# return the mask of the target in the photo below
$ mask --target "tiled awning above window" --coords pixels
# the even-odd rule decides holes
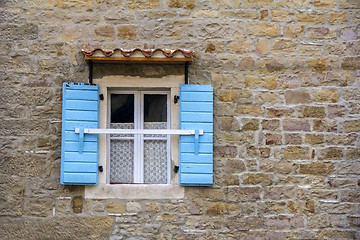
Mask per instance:
[[[191,63],[193,59],[192,57],[195,52],[192,50],[179,49],[171,50],[158,48],[154,49],[146,49],[136,48],[128,50],[120,48],[116,48],[112,50],[107,50],[99,48],[95,48],[91,50],[82,50],[86,61],[99,62],[129,63],[160,64],[183,64],[187,62]]]

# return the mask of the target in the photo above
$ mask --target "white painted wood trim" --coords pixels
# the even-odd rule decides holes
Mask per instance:
[[[84,133],[89,134],[143,134],[141,135],[149,134],[170,135],[195,135],[195,130],[188,130],[168,129],[102,129],[84,128]],[[79,133],[80,132],[80,128],[75,128],[75,133]],[[204,131],[203,130],[199,130],[199,135],[203,135]]]

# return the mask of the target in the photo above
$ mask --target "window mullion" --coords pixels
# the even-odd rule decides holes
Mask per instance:
[[[142,135],[140,134],[135,134],[134,137],[134,183],[143,183],[143,167],[142,161],[143,163],[142,156]],[[135,98],[134,119],[134,128],[137,129],[141,129],[142,127],[141,104],[142,98],[140,92],[136,92],[135,94]]]

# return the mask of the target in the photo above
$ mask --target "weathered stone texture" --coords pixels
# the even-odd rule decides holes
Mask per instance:
[[[360,0],[146,0],[34,0],[30,1],[0,0],[0,81],[2,93],[0,97],[0,237],[6,239],[281,239],[360,239],[359,227],[360,125]],[[189,82],[196,84],[211,84],[214,88],[214,185],[209,187],[184,187],[185,197],[181,199],[86,199],[83,186],[60,186],[62,82],[87,82],[89,71],[80,49],[98,48],[109,49],[120,48],[129,49],[138,47],[173,49],[182,48],[195,50],[193,61],[189,68]],[[93,64],[93,76],[120,75],[159,78],[169,74],[184,75],[183,65],[156,65]]]

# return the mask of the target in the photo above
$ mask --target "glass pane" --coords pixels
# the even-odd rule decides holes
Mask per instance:
[[[167,129],[167,95],[162,94],[145,94],[144,97],[144,129]],[[145,137],[166,137],[166,135],[145,135]]]
[[[167,182],[167,140],[145,140],[144,143],[144,182],[148,184],[166,184]]]
[[[144,122],[166,122],[167,120],[167,97],[166,95],[154,94],[145,94],[144,97]]]
[[[111,94],[111,123],[134,123],[134,95],[132,94]]]
[[[133,140],[111,140],[110,145],[110,184],[121,183],[132,183],[133,181],[134,163],[133,165],[134,159],[134,144]]]

